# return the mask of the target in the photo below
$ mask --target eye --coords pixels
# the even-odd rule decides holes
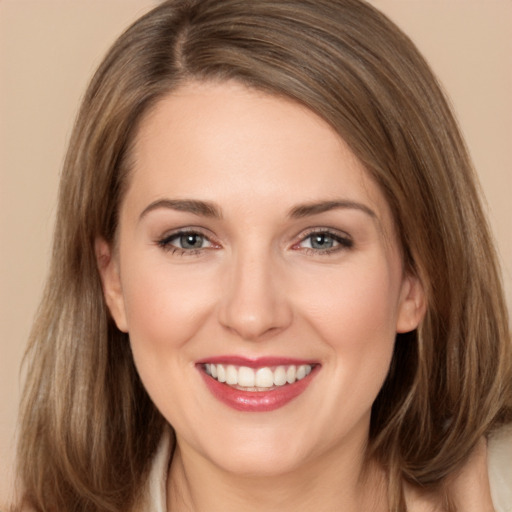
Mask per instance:
[[[186,249],[196,249],[203,248],[208,242],[204,236],[198,233],[184,233],[178,235],[172,240],[179,248]]]
[[[353,241],[348,235],[344,235],[324,230],[320,230],[318,231],[314,231],[308,234],[297,244],[293,247],[304,249],[318,253],[330,253],[345,249],[351,248],[353,245]]]
[[[197,252],[214,246],[214,244],[202,233],[195,231],[179,231],[166,236],[157,242],[159,246],[174,253],[179,252],[182,254],[193,254]]]

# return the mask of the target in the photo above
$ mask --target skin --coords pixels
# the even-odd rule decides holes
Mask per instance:
[[[113,248],[98,238],[97,251],[106,300],[119,329],[129,333],[136,367],[152,400],[176,431],[177,447],[168,477],[168,510],[320,510],[385,510],[386,495],[382,470],[365,459],[371,407],[388,371],[396,333],[415,329],[425,313],[423,288],[416,277],[405,274],[392,218],[382,193],[340,137],[314,113],[290,101],[251,90],[234,83],[190,83],[167,96],[142,120],[133,150],[133,166],[128,189],[121,206],[117,246]],[[270,412],[239,412],[218,401],[206,387],[195,362],[224,354],[249,357],[274,356],[314,360],[321,367],[304,392],[285,406]],[[201,200],[218,209],[218,218],[197,211],[179,211],[160,201]],[[299,206],[345,200],[349,205],[293,216]],[[177,231],[190,228],[201,236],[198,249],[182,248]],[[311,231],[324,234],[323,247],[312,246]]]

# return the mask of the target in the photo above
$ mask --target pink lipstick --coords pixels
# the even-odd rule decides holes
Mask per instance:
[[[251,412],[268,412],[282,407],[300,395],[305,391],[320,368],[319,364],[315,362],[290,358],[284,358],[268,357],[253,359],[236,356],[220,356],[199,361],[196,365],[206,385],[212,394],[221,402],[238,411]]]

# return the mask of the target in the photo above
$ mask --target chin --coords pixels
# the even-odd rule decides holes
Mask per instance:
[[[237,453],[225,453],[221,460],[213,461],[226,472],[246,478],[265,478],[278,476],[294,472],[302,466],[305,462],[297,453],[276,453],[275,449],[269,447],[259,449],[254,451],[248,450],[242,450]]]
[[[211,444],[203,450],[203,455],[214,464],[229,473],[249,478],[268,477],[285,474],[295,471],[305,464],[313,454],[314,449],[310,438],[309,442],[304,441],[304,433],[298,432],[296,426],[293,433],[262,427],[245,431],[241,428],[226,433],[223,440]]]

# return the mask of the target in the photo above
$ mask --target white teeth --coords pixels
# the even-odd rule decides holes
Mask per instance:
[[[285,384],[286,384],[286,371],[285,367],[281,366],[278,366],[274,372],[274,375],[273,380],[275,385],[277,386],[281,386]]]
[[[225,382],[226,382],[226,371],[223,365],[210,365],[212,366],[216,366],[217,370],[217,380],[222,383]],[[212,374],[213,377],[213,372],[211,372]]]
[[[238,383],[238,374],[237,370],[234,366],[230,365],[228,365],[226,369],[226,383],[230,385],[237,385]]]
[[[237,385],[244,387],[255,387],[255,373],[253,369],[248,367],[240,367],[238,371],[238,380]]]
[[[263,367],[256,369],[244,366],[238,367],[231,365],[205,363],[204,368],[205,372],[220,382],[224,382],[231,386],[239,386],[245,388],[253,388],[254,392],[260,389],[267,389],[293,383],[304,378],[312,372],[312,365],[305,365],[295,366],[295,365],[271,367]]]
[[[256,387],[265,388],[271,388],[274,384],[273,373],[270,368],[265,367],[257,370],[256,372],[255,383]]]

